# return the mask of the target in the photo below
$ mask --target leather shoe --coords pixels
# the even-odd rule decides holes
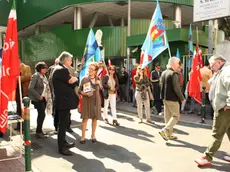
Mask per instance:
[[[65,143],[65,147],[68,148],[70,148],[74,147],[75,143],[70,143],[66,141]]]
[[[70,133],[71,133],[75,132],[70,128],[69,127],[66,131]]]
[[[68,150],[70,149],[64,148],[63,149],[59,149],[59,153],[66,156],[72,156],[72,152],[70,151]]]
[[[42,133],[36,133],[35,135],[36,139],[44,139],[49,138],[47,136]]]

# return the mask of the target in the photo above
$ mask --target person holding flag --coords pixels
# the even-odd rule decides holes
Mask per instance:
[[[8,106],[9,96],[16,90],[17,78],[20,74],[20,65],[18,53],[18,41],[17,26],[16,5],[15,0],[13,0],[12,8],[9,15],[7,27],[6,32],[6,36],[4,42],[3,50],[2,55],[2,69],[0,97],[0,105],[1,103],[0,110],[0,132],[5,133],[7,128],[8,118]]]

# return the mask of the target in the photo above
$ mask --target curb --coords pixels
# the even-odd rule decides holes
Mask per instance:
[[[212,125],[211,124],[203,123],[205,124],[198,122],[193,122],[181,120],[178,123],[178,125],[181,125],[193,127],[198,127],[202,128],[211,129],[212,127]],[[128,115],[134,116],[133,115],[137,116],[137,112],[133,112],[128,110],[125,110],[121,108],[117,107],[117,110],[121,112],[126,113]],[[153,120],[161,122],[159,121],[162,121],[163,123],[164,117],[163,119],[163,114],[162,116],[156,115],[151,114],[150,116],[154,119]]]

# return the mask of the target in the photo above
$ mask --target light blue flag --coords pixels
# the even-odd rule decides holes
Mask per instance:
[[[180,55],[179,48],[177,48],[176,55],[176,57],[180,59]]]
[[[193,45],[192,32],[192,25],[190,24],[189,32],[188,39],[188,51],[192,53],[190,54],[193,54]]]
[[[90,29],[87,40],[83,56],[84,64],[84,65],[81,71],[80,70],[80,74],[79,76],[80,80],[85,76],[88,74],[88,66],[90,62],[97,62],[101,60],[103,60],[102,57],[102,55],[99,47],[96,40],[94,33],[92,29]]]
[[[160,6],[158,1],[157,0],[157,5],[153,15],[151,21],[146,38],[141,49],[144,53],[148,53],[145,55],[146,59],[144,60],[143,61],[142,68],[146,67],[149,63],[150,63],[161,53],[166,49],[168,48],[168,43],[166,35],[166,30],[164,26],[164,22],[162,16]]]

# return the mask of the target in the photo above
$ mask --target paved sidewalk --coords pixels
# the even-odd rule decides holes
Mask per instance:
[[[207,128],[211,128],[212,126],[213,120],[211,120],[208,116],[205,120],[205,124],[201,124],[201,117],[196,114],[189,114],[183,113],[185,114],[181,114],[180,121],[179,123],[184,124],[190,125],[191,124],[196,124],[198,126]],[[132,103],[124,102],[117,102],[117,110],[120,111],[132,114],[137,116],[137,108],[133,107],[132,108]],[[164,115],[160,116],[152,113],[151,116],[154,121],[163,122],[164,122]],[[144,115],[144,112],[143,113]]]
[[[19,156],[21,155],[20,152],[22,148],[19,148],[19,144],[17,144],[21,142],[17,141],[20,139],[20,136],[18,135],[12,137],[13,141],[11,142],[8,141],[9,137],[7,132],[6,135],[2,138],[0,138],[0,172],[24,172],[25,170],[25,161],[23,156]]]
[[[25,166],[24,157],[20,157],[22,158],[12,160],[2,161],[0,163],[0,172],[25,172]]]

